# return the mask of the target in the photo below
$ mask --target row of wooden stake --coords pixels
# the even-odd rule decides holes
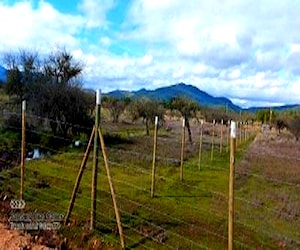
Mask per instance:
[[[93,230],[95,226],[94,221],[95,223],[97,192],[98,156],[99,152],[98,142],[100,139],[100,144],[107,176],[114,207],[115,213],[122,249],[125,249],[125,243],[121,221],[117,203],[116,195],[109,167],[103,138],[100,127],[101,95],[100,91],[98,89],[96,93],[95,123],[83,158],[73,190],[71,198],[65,219],[65,224],[67,224],[70,218],[72,212],[82,176],[86,165],[93,141],[94,139],[93,158],[93,168],[92,179],[91,200],[90,223],[90,229]],[[231,124],[231,132],[227,128],[227,150],[228,152],[229,136],[229,131],[230,133],[230,166],[229,183],[228,234],[228,249],[232,249],[233,245],[233,220],[234,208],[233,204],[234,198],[234,171],[235,159],[236,137],[236,123],[232,121]],[[26,102],[22,101],[22,132],[21,155],[21,174],[20,199],[24,200],[24,188],[25,166],[25,150]],[[155,183],[156,161],[157,141],[158,117],[155,117],[154,140],[151,184],[151,197],[154,198],[155,194]],[[185,145],[185,118],[182,121],[182,134],[180,168],[180,181],[183,181],[183,168]],[[199,146],[199,160],[198,165],[200,171],[201,168],[203,133],[204,123],[201,119]],[[213,160],[214,154],[215,120],[213,124],[211,143],[211,160]],[[220,139],[220,153],[222,153],[223,147],[223,121],[221,122]],[[242,141],[242,127],[240,126],[239,132],[240,144]],[[247,140],[247,133],[245,125],[244,128],[244,139]]]
[[[229,129],[227,129],[227,146],[230,138],[230,159],[229,182],[229,188],[228,211],[228,249],[231,250],[233,249],[233,236],[234,214],[234,187],[235,165],[235,154],[237,142],[236,140],[237,132],[236,123],[235,121],[231,121]],[[152,167],[151,190],[151,197],[154,198],[155,194],[155,183],[156,161],[157,139],[158,122],[158,118],[156,115],[155,119],[154,136],[153,156]],[[180,181],[183,182],[183,168],[185,145],[185,120],[183,117],[182,124],[181,160],[180,163]],[[199,149],[199,171],[201,166],[202,151],[203,137],[203,126],[204,122],[201,120],[200,134]],[[211,160],[213,160],[214,141],[215,131],[215,120],[213,123],[212,137],[212,141]],[[221,122],[220,143],[220,153],[222,153],[223,139],[223,121]],[[247,137],[246,127],[244,127],[244,138],[246,141]],[[240,144],[242,141],[242,130],[240,126]]]

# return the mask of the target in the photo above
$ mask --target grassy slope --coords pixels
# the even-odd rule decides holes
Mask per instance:
[[[184,163],[184,183],[179,182],[179,168],[177,163],[171,164],[161,161],[157,165],[156,198],[150,199],[150,187],[151,157],[146,159],[139,155],[133,159],[132,155],[124,153],[118,154],[112,150],[108,152],[115,185],[117,191],[122,220],[126,237],[127,246],[131,248],[146,249],[150,248],[161,249],[176,248],[185,249],[190,248],[197,249],[201,248],[226,249],[227,245],[227,206],[229,153],[219,154],[216,149],[214,162],[210,162],[210,151],[205,151],[203,155],[201,171],[198,170],[198,157],[191,157]],[[77,152],[54,155],[48,159],[27,162],[25,189],[25,198],[28,210],[51,211],[65,214],[81,160]],[[118,238],[111,199],[102,160],[100,159],[100,169],[98,179],[98,186],[97,217],[96,230],[91,234],[87,231],[90,205],[91,159],[90,159],[83,177],[72,216],[72,225],[77,225],[69,229],[62,229],[61,233],[72,238],[73,243],[81,248],[88,245],[87,241],[92,238],[98,236],[102,237],[108,246],[118,246]],[[277,229],[282,227],[288,230],[286,234],[295,238],[296,225],[285,220],[273,220],[274,215],[270,211],[247,205],[244,201],[236,200],[236,207],[235,244],[237,249],[254,248],[262,245],[268,248],[278,248],[276,232],[271,232],[271,236],[267,235],[269,225],[261,226],[256,218],[268,218],[269,223]],[[17,194],[19,189],[19,168],[1,173],[0,184],[3,192]],[[257,185],[256,181],[249,179],[244,183],[239,183],[236,195],[251,202],[251,196],[263,187]],[[240,146],[237,153],[237,158],[242,157],[250,141]],[[128,145],[121,147],[134,150],[134,145],[142,145],[140,140]],[[159,143],[159,150],[163,153],[165,149]],[[149,139],[139,136],[143,142]],[[266,188],[273,188],[268,185]]]

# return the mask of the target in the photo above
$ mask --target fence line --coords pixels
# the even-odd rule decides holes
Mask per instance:
[[[151,207],[145,205],[141,203],[128,198],[123,195],[116,194],[116,197],[120,198],[128,203],[137,205],[153,213],[159,214],[188,226],[196,226],[192,223],[189,223],[177,217],[172,216],[168,214]],[[284,213],[276,209],[270,208],[250,200],[245,199],[241,197],[234,197],[234,199],[243,203],[250,207],[261,208],[265,209],[270,212],[274,213],[276,215]],[[287,185],[295,187],[299,187],[299,185],[288,182],[276,180],[273,178],[269,178],[262,175],[254,174],[246,172],[242,170],[235,173],[254,177],[260,179],[274,182],[274,183]],[[126,165],[126,169],[134,170],[147,175],[151,172],[150,168],[150,164],[146,168],[142,168],[134,164],[123,164],[118,162],[108,161],[109,164],[115,165],[123,167]],[[190,189],[198,191],[204,191],[216,196],[222,197],[222,199],[227,200],[228,196],[220,192],[211,190],[188,184],[186,182],[182,182],[181,185]],[[151,160],[152,158],[147,154],[131,150],[117,149],[112,147],[110,148],[106,148],[108,152],[116,152],[122,154],[129,154],[143,157],[143,160],[147,159]],[[149,189],[141,187],[132,183],[116,178],[113,179],[118,183],[124,184],[136,190],[142,191],[149,194]],[[69,142],[71,142],[74,140],[58,136],[50,135],[45,132],[39,131],[34,130],[36,129],[26,129],[26,132],[35,133],[40,135],[44,135]],[[181,239],[185,240],[199,247],[206,248],[200,244],[179,234],[170,231],[170,233]],[[136,218],[144,220],[148,223],[154,224],[152,226],[156,227],[159,229],[166,230],[166,229],[146,220],[146,219],[140,216],[134,215],[129,213],[122,208],[120,211],[129,215]],[[163,157],[165,156],[159,157],[158,155],[157,159],[168,162],[177,163],[181,161],[175,158]],[[222,240],[226,240],[227,238],[220,234],[211,231],[204,228],[200,228],[207,231],[205,233],[213,235],[222,239]],[[240,128],[239,133],[239,142],[246,141],[246,131]],[[65,178],[61,176],[56,176],[48,175],[47,177],[70,181],[70,179]],[[158,178],[164,178],[164,180],[178,183],[177,181],[171,178],[164,176],[158,176]],[[49,151],[59,153],[66,153],[62,150],[57,150],[48,148]],[[39,145],[29,142],[27,142],[27,145],[34,146],[38,146],[42,148],[47,149],[47,147],[43,147]],[[286,158],[282,156],[281,157],[285,159],[300,160],[300,158],[296,157],[290,157]],[[234,242],[239,244],[244,247],[248,247],[244,243],[234,240]],[[209,167],[206,169],[213,169],[212,165],[205,164],[200,166]],[[82,157],[83,154],[75,153],[72,157]],[[217,167],[214,169],[224,170],[228,171],[228,168],[221,167]],[[172,141],[159,136],[158,140],[162,139],[162,141]],[[61,162],[55,162],[55,159],[45,159],[48,161],[53,162],[58,164]],[[224,163],[228,163],[228,161],[222,160],[217,160],[216,162]],[[50,195],[42,190],[38,190],[37,192],[41,192],[44,195]],[[34,115],[27,114],[27,117],[34,118],[38,118]],[[247,226],[238,220],[236,223],[247,227]],[[102,173],[96,173],[96,176],[106,176]],[[93,159],[100,160],[104,160],[100,156]],[[52,187],[56,190],[63,191],[58,187]],[[12,126],[9,128],[18,129],[22,128]],[[43,119],[49,121],[48,118],[39,117],[39,119]],[[247,152],[247,150],[239,149],[241,153],[242,152]],[[218,135],[218,133],[213,130],[213,135]],[[100,189],[103,192],[110,194],[108,191]],[[94,202],[101,202],[97,197]],[[293,241],[299,244],[298,239]],[[60,121],[54,121],[52,122],[64,123]],[[199,211],[205,211],[198,208],[199,209],[195,209]],[[155,241],[155,237],[151,237],[152,240]],[[104,206],[111,206],[108,204],[104,204]],[[76,171],[78,168],[71,168]],[[289,217],[288,211],[286,216]],[[274,234],[269,237],[273,238]],[[180,143],[180,140],[176,141],[176,142]],[[251,152],[251,155],[256,154]],[[25,171],[30,171],[30,168]],[[131,230],[130,225],[127,225]],[[104,217],[105,219],[105,214],[102,214]],[[258,231],[251,229],[255,232]],[[243,137],[242,133],[245,133]],[[69,168],[69,166],[63,166]],[[5,175],[3,178],[7,178]],[[258,152],[257,155],[260,156]],[[168,196],[167,198],[171,200]],[[180,202],[185,202],[181,200]],[[95,212],[101,214],[100,212]],[[211,128],[214,129],[214,126]],[[54,205],[48,202],[49,204]],[[213,142],[212,147],[213,149]],[[223,218],[222,216],[219,217]],[[0,174],[1,177],[1,171]]]

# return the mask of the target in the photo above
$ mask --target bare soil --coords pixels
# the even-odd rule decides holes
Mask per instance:
[[[42,250],[54,249],[55,248],[51,248],[38,244],[40,243],[35,243],[33,238],[31,235],[22,233],[21,232],[16,230],[12,230],[6,225],[2,223],[0,223],[0,250],[15,250],[19,249]]]

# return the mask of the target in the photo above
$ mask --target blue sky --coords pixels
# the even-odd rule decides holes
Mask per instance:
[[[116,89],[135,90],[142,88],[152,89],[181,82],[194,85],[214,96],[226,96],[237,104],[245,107],[254,105],[258,106],[300,103],[300,0],[263,0],[259,1],[247,0],[213,0],[207,1],[191,0],[71,0],[1,0],[0,5],[0,55],[8,51],[17,51],[21,49],[33,49],[42,54],[51,52],[59,47],[64,47],[85,65],[82,80],[86,88],[101,88],[104,92]]]

